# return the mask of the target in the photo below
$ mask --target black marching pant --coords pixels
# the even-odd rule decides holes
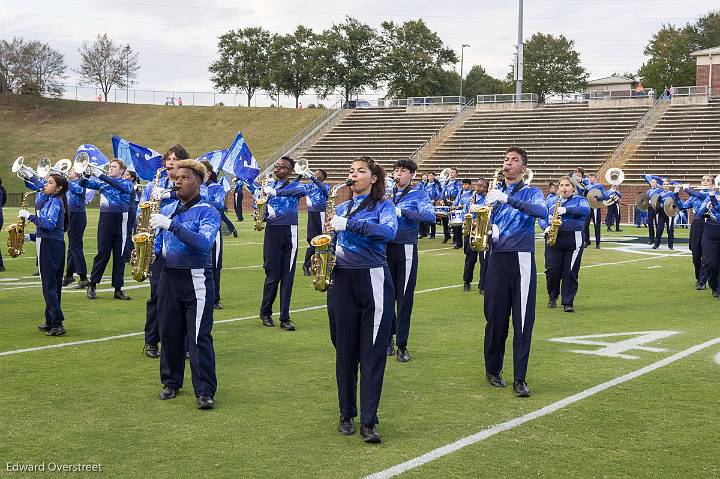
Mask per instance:
[[[441,222],[443,229],[444,238],[446,241],[450,239],[451,238],[449,224],[449,219],[447,216],[443,216],[442,218],[441,216]]]
[[[91,283],[98,284],[101,282],[106,266],[110,259],[111,253],[113,258],[112,275],[112,285],[116,290],[120,290],[124,284],[124,276],[125,264],[123,253],[128,232],[127,230],[128,216],[127,212],[121,213],[101,212],[98,225],[97,240],[98,252],[94,259],[91,276]]]
[[[1,231],[4,224],[4,220],[2,212],[2,207],[0,204],[0,229]],[[4,264],[1,251],[2,248],[0,248],[0,267],[4,267]]]
[[[315,247],[311,246],[310,243],[313,237],[322,234],[325,220],[325,212],[321,212],[309,211],[308,213],[307,234],[306,239],[309,245],[305,253],[304,266],[308,268],[311,266],[311,259],[315,251]]]
[[[280,321],[286,321],[290,319],[290,305],[296,265],[297,249],[297,225],[272,225],[268,224],[265,229],[263,253],[264,253],[264,264],[265,278],[262,301],[260,311],[261,316],[272,316],[272,309],[279,287],[280,291]]]
[[[703,267],[707,276],[708,283],[712,291],[720,292],[720,225],[712,223],[706,223],[704,229],[702,237],[702,261]]]
[[[146,306],[146,320],[144,330],[145,344],[155,346],[159,343],[160,339],[158,327],[158,285],[162,269],[162,259],[158,259],[150,265],[150,270],[151,274],[149,279],[150,285],[150,297],[147,301]]]
[[[585,222],[584,235],[585,240],[588,244],[591,243],[589,229],[590,222],[592,221],[594,226],[594,232],[596,245],[599,245],[601,240],[601,210],[598,208],[591,208],[590,215],[586,218]]]
[[[83,249],[83,240],[84,234],[87,224],[87,217],[86,212],[70,212],[67,230],[68,240],[66,277],[72,277],[76,272],[82,278],[86,278],[87,274],[87,267]]]
[[[485,261],[487,252],[478,253],[471,247],[469,237],[464,238],[464,247],[465,259],[463,277],[463,282],[469,284],[473,281],[475,265],[479,262],[480,268],[480,274],[478,280],[478,288],[483,291],[483,279],[486,261]]]
[[[381,395],[393,314],[395,295],[392,279],[387,265],[378,268],[353,269],[335,268],[332,274],[334,285],[328,292],[327,302],[331,340],[336,350],[336,375],[340,415],[350,418],[357,417],[357,399],[358,365],[360,370],[360,387],[361,423],[373,425],[378,423],[377,411]]]
[[[648,227],[649,243],[655,243],[657,213],[653,207],[649,206],[648,209],[648,214],[647,223]]]
[[[463,247],[463,245],[462,226],[453,226],[452,228],[454,245],[459,248]]]
[[[697,285],[705,285],[707,281],[707,276],[702,266],[702,240],[705,224],[704,218],[694,218],[691,225],[689,243],[689,247],[692,253],[692,260],[694,267],[695,276]]]
[[[584,248],[581,231],[559,231],[557,241],[554,246],[545,245],[545,270],[548,296],[550,300],[555,300],[561,295],[561,305],[573,305],[574,299],[578,289],[578,279],[582,255]]]
[[[223,243],[221,232],[219,230],[213,245],[212,254],[213,280],[214,280],[214,304],[218,304],[220,301],[220,284],[222,265]]]
[[[242,187],[236,187],[234,195],[235,197],[235,201],[234,208],[238,221],[243,221],[243,192]]]
[[[537,277],[534,254],[530,252],[498,252],[490,251],[487,262],[492,273],[492,281],[488,281],[485,287],[484,314],[487,321],[485,330],[484,351],[486,372],[497,375],[503,368],[505,345],[509,329],[510,316],[512,316],[513,332],[514,380],[525,380],[530,350],[532,332],[535,316]]]
[[[58,240],[46,238],[36,238],[37,246],[39,268],[44,298],[46,306],[45,311],[45,324],[52,328],[61,327],[64,320],[64,316],[61,307],[61,297],[63,273],[65,261],[65,244],[63,240]]]
[[[607,207],[607,215],[605,223],[609,230],[614,224],[616,230],[620,230],[620,223],[621,219],[620,210],[620,206],[618,202],[616,202]]]
[[[393,307],[393,319],[391,335],[395,334],[398,347],[407,347],[417,277],[418,263],[418,253],[417,244],[406,244],[388,243],[386,247],[387,262],[394,286],[396,309]]]
[[[659,246],[661,244],[663,232],[666,228],[668,235],[668,247],[672,248],[674,243],[674,227],[675,217],[669,218],[662,209],[657,212],[656,221],[657,219],[657,228],[655,234],[655,246]]]
[[[160,338],[162,345],[160,353],[160,377],[163,385],[178,389],[182,388],[184,376],[186,341],[187,335],[190,357],[190,364],[193,388],[196,396],[214,396],[217,388],[215,365],[215,356],[212,337],[214,286],[211,268],[199,269],[180,269],[162,268],[158,284],[158,318]]]
[[[232,222],[228,217],[225,211],[220,211],[221,221],[225,224],[228,229],[228,230],[231,235],[235,230],[236,232],[236,228]]]

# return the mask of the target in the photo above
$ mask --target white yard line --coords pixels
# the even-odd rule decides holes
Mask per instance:
[[[58,343],[50,345],[0,352],[0,356],[5,356],[48,349],[55,349],[70,346],[100,342],[110,341],[111,340],[143,335],[145,332],[137,332],[99,338],[63,343]],[[580,267],[583,268],[589,268],[601,266],[608,266],[643,261],[656,258],[642,258],[638,259],[615,262],[603,263]],[[458,285],[451,285],[415,291],[415,294],[420,294],[462,287],[462,283]],[[214,321],[214,323],[219,324],[235,322],[258,318],[258,314],[250,316]],[[289,311],[293,313],[326,308],[326,304]],[[149,281],[143,284],[127,287],[124,289],[131,289],[149,286]],[[107,290],[96,290],[99,291],[113,291],[112,288]],[[78,290],[75,292],[86,292],[83,290]],[[545,273],[538,273],[539,276]],[[677,255],[667,255],[673,257]],[[280,313],[274,313],[275,316]]]
[[[654,371],[697,352],[720,343],[720,338],[717,338],[697,345],[632,372],[618,377],[585,390],[527,414],[480,431],[472,435],[464,437],[454,442],[438,448],[387,469],[365,477],[365,479],[385,479],[394,477],[469,446],[485,440],[498,434],[515,428],[533,420],[540,418],[613,387],[624,383]]]

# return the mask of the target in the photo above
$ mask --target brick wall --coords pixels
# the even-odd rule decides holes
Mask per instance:
[[[696,86],[709,86],[709,77],[710,65],[697,65],[696,70]],[[720,64],[714,64],[712,71],[712,88],[711,95],[717,96],[720,95]]]

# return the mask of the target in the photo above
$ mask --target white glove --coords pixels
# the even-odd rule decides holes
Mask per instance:
[[[563,215],[567,212],[566,208],[561,206],[558,206],[557,209],[557,213],[562,216]]]
[[[402,212],[400,208],[399,207],[395,207],[396,216],[399,217],[403,216],[402,215]]]
[[[160,201],[164,199],[170,198],[171,196],[172,191],[171,190],[158,187],[154,187],[152,190],[151,195],[151,199],[155,201]]]
[[[24,234],[24,240],[25,242],[29,242],[31,241],[31,237],[30,234]]]
[[[550,232],[551,226],[549,226],[544,229],[544,234],[548,234]]]
[[[683,190],[686,190],[690,188],[690,185],[688,184],[683,184],[682,186]]]
[[[156,228],[167,229],[170,227],[172,220],[168,217],[158,213],[156,213],[151,215],[149,223],[150,227],[154,229]]]
[[[469,207],[469,212],[474,213],[478,212],[482,206],[480,205],[474,204]]]
[[[313,172],[309,169],[305,172],[304,172],[302,176],[307,179],[309,179],[313,177],[314,176]]]
[[[273,187],[267,186],[265,186],[262,191],[267,195],[271,197],[272,197],[276,196],[277,192],[276,191]]]
[[[500,232],[500,231],[497,225],[493,224],[491,230],[491,238],[493,243],[497,242],[499,240]]]
[[[29,218],[30,214],[30,212],[24,209],[21,209],[18,214],[18,216],[27,220]]]
[[[674,189],[674,193],[679,193],[681,189],[681,186],[675,186]]]
[[[497,189],[493,189],[487,194],[486,201],[488,203],[496,203],[494,202],[506,203],[508,199],[508,195],[505,193]]]
[[[331,224],[332,228],[336,231],[342,231],[346,230],[348,218],[342,216],[334,215],[331,221]]]

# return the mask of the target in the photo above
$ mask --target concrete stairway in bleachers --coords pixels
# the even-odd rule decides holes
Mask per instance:
[[[643,183],[642,174],[657,174],[683,182],[698,184],[702,174],[712,174],[713,177],[720,173],[720,100],[712,99],[709,104],[693,105],[672,105],[637,149],[632,158],[625,163],[624,169],[627,181],[631,183]]]
[[[420,166],[420,171],[439,171],[447,167],[456,166],[462,178],[489,177],[495,169],[501,165],[507,147],[515,145],[526,148],[529,158],[529,165],[535,174],[534,183],[544,184],[581,166],[590,172],[598,170],[632,130],[647,111],[647,107],[590,108],[586,105],[568,105],[564,106],[542,107],[532,110],[501,111],[477,111],[425,161]]]

